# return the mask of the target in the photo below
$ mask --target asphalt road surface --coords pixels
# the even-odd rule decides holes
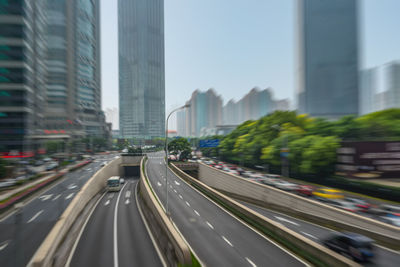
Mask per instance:
[[[136,203],[136,186],[139,179],[127,178],[125,183],[119,192],[111,192],[105,193],[98,203],[90,217],[78,241],[76,248],[73,252],[72,259],[69,266],[84,267],[88,266],[107,267],[112,266],[116,267],[121,266],[162,266],[161,261],[143,222]]]
[[[171,218],[201,262],[208,266],[303,266],[307,264],[288,251],[256,232],[195,190],[184,182],[170,171],[168,171],[168,205]],[[149,159],[146,170],[152,186],[162,203],[166,205],[166,190],[164,153],[159,152],[149,154]]]
[[[97,156],[95,161],[75,171],[66,174],[61,180],[54,185],[50,185],[48,189],[39,196],[33,199],[22,208],[20,212],[15,212],[0,220],[0,266],[4,267],[13,266],[26,266],[44,239],[75,195],[91,176],[99,169],[102,162],[109,161],[115,157],[115,155],[107,155],[105,156]]]
[[[315,224],[304,221],[293,217],[251,204],[242,201],[238,201],[248,207],[268,218],[275,221],[296,232],[312,240],[322,244],[323,240],[329,237],[335,231],[328,228],[322,227]],[[387,267],[391,266],[395,267],[400,265],[400,252],[391,250],[380,246],[375,246],[375,258],[371,262],[361,263],[365,266],[383,266]]]

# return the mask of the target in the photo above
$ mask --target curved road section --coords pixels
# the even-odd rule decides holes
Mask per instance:
[[[148,177],[152,186],[163,205],[166,205],[166,190],[168,190],[168,206],[171,218],[186,240],[192,250],[203,264],[207,266],[303,266],[308,265],[297,257],[277,244],[263,236],[240,221],[177,177],[174,173],[168,170],[168,183],[166,188],[164,153],[151,153],[146,168]]]
[[[19,213],[13,213],[6,217],[0,220],[0,266],[26,266],[33,255],[66,208],[73,198],[81,188],[101,166],[102,162],[111,160],[115,155],[98,156],[95,161],[78,170],[68,173],[58,182],[50,186],[40,195],[28,201]]]
[[[69,264],[71,266],[79,266],[83,267],[90,266],[104,267],[133,266],[163,266],[163,265],[144,224],[136,202],[136,187],[139,179],[127,179],[120,192],[109,192],[104,194],[97,204],[95,208],[84,226],[83,231],[78,238],[75,248],[73,249]]]

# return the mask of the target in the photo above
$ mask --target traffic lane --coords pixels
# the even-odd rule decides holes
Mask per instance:
[[[20,210],[19,225],[17,225],[17,218],[15,213],[4,220],[0,223],[0,227],[8,231],[0,231],[0,266],[7,266],[15,257],[15,247],[20,248],[18,253],[22,255],[18,262],[23,265],[27,264],[36,250],[58,219],[60,215],[68,205],[82,185],[70,187],[71,183],[81,176],[85,177],[85,183],[91,176],[91,172],[86,172],[79,174],[72,172],[67,174],[63,181],[50,188],[39,196],[31,201],[24,207]],[[21,244],[16,241],[17,234],[26,241]],[[101,165],[99,164],[92,165],[96,169]]]
[[[95,209],[91,215],[79,240],[73,255],[70,266],[114,266],[113,246],[113,234],[114,212],[118,195],[118,192],[109,192],[102,197]]]
[[[140,215],[136,201],[136,187],[139,179],[128,179],[126,179],[126,185],[121,194],[118,209],[117,234],[119,266],[163,266],[161,262],[154,246]]]
[[[168,180],[172,182],[168,185],[169,193],[169,206],[172,218],[189,243],[200,258],[206,265],[215,266],[224,265],[237,266],[250,265],[254,264],[259,265],[264,265],[266,261],[270,262],[277,266],[303,266],[304,264],[268,240],[239,221],[211,202],[178,178],[173,173],[169,173]],[[166,168],[162,161],[155,159],[150,159],[150,164],[148,169],[149,177],[152,177],[152,184],[155,189],[162,202],[165,200],[165,182],[162,175],[162,167]]]
[[[323,227],[280,213],[272,211],[268,209],[257,206],[243,201],[238,201],[242,204],[257,212],[270,219],[275,221],[296,232],[308,238],[321,244],[323,244],[323,241],[336,231]],[[375,246],[375,256],[372,261],[367,263],[363,263],[363,265],[368,266],[398,266],[400,261],[400,253],[384,248],[380,246]]]

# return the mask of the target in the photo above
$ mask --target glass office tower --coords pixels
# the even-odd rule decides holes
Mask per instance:
[[[119,96],[120,118],[120,134],[124,138],[150,139],[156,137],[165,137],[165,94],[164,59],[164,4],[163,0],[118,0],[118,7],[119,56]]]
[[[298,104],[299,112],[330,119],[335,119],[348,114],[358,114],[358,56],[358,19],[357,12],[358,0],[337,0],[333,1],[311,0],[298,0],[298,54],[299,58],[298,71]]]
[[[43,60],[46,54],[45,36],[46,28],[46,18],[44,12],[44,0],[29,1],[20,0],[18,1],[0,1],[0,152],[2,157],[32,157],[41,146],[41,141],[34,137],[41,133],[43,118],[43,109],[45,98],[46,67]]]

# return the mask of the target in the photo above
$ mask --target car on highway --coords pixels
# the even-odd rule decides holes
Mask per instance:
[[[400,227],[400,216],[391,216],[390,214],[386,216],[382,216],[378,219],[381,221],[395,226]]]
[[[298,185],[295,191],[296,191],[296,193],[302,196],[306,196],[308,197],[312,196],[312,194],[315,189],[315,187],[314,186],[306,185]]]
[[[278,180],[280,181],[275,182],[275,184],[274,186],[279,189],[287,191],[292,191],[296,190],[297,186],[297,184],[291,183],[287,181],[283,180]]]
[[[336,189],[328,188],[319,188],[314,191],[313,191],[312,195],[317,199],[324,201],[328,201],[336,199],[343,199],[344,197],[342,191]]]
[[[1,180],[0,183],[0,188],[4,188],[9,187],[16,185],[16,181],[13,179],[3,179],[5,180]]]
[[[356,198],[345,198],[345,201],[352,203],[362,211],[365,212],[367,212],[370,207],[371,209],[371,204],[367,202],[364,200]]]
[[[267,185],[274,186],[282,180],[280,179],[269,178],[265,178],[262,180],[262,184],[263,183]]]
[[[120,183],[123,184],[125,183],[125,179],[124,178],[120,178]]]
[[[46,165],[46,171],[49,171],[54,169],[58,167],[58,163],[54,161],[49,163]]]
[[[106,162],[102,162],[100,166],[103,167],[107,164]]]
[[[374,257],[374,241],[367,237],[359,234],[353,233],[342,233],[338,232],[340,233],[335,233],[331,236],[323,241],[324,245],[340,254],[345,254],[351,257],[357,261],[368,261]]]
[[[360,211],[362,210],[359,208],[351,202],[349,202],[341,200],[330,200],[329,204],[335,207],[348,211],[356,213]]]
[[[246,171],[242,172],[241,176],[246,177],[244,178],[249,178],[250,176],[254,174],[254,172],[252,171]]]

